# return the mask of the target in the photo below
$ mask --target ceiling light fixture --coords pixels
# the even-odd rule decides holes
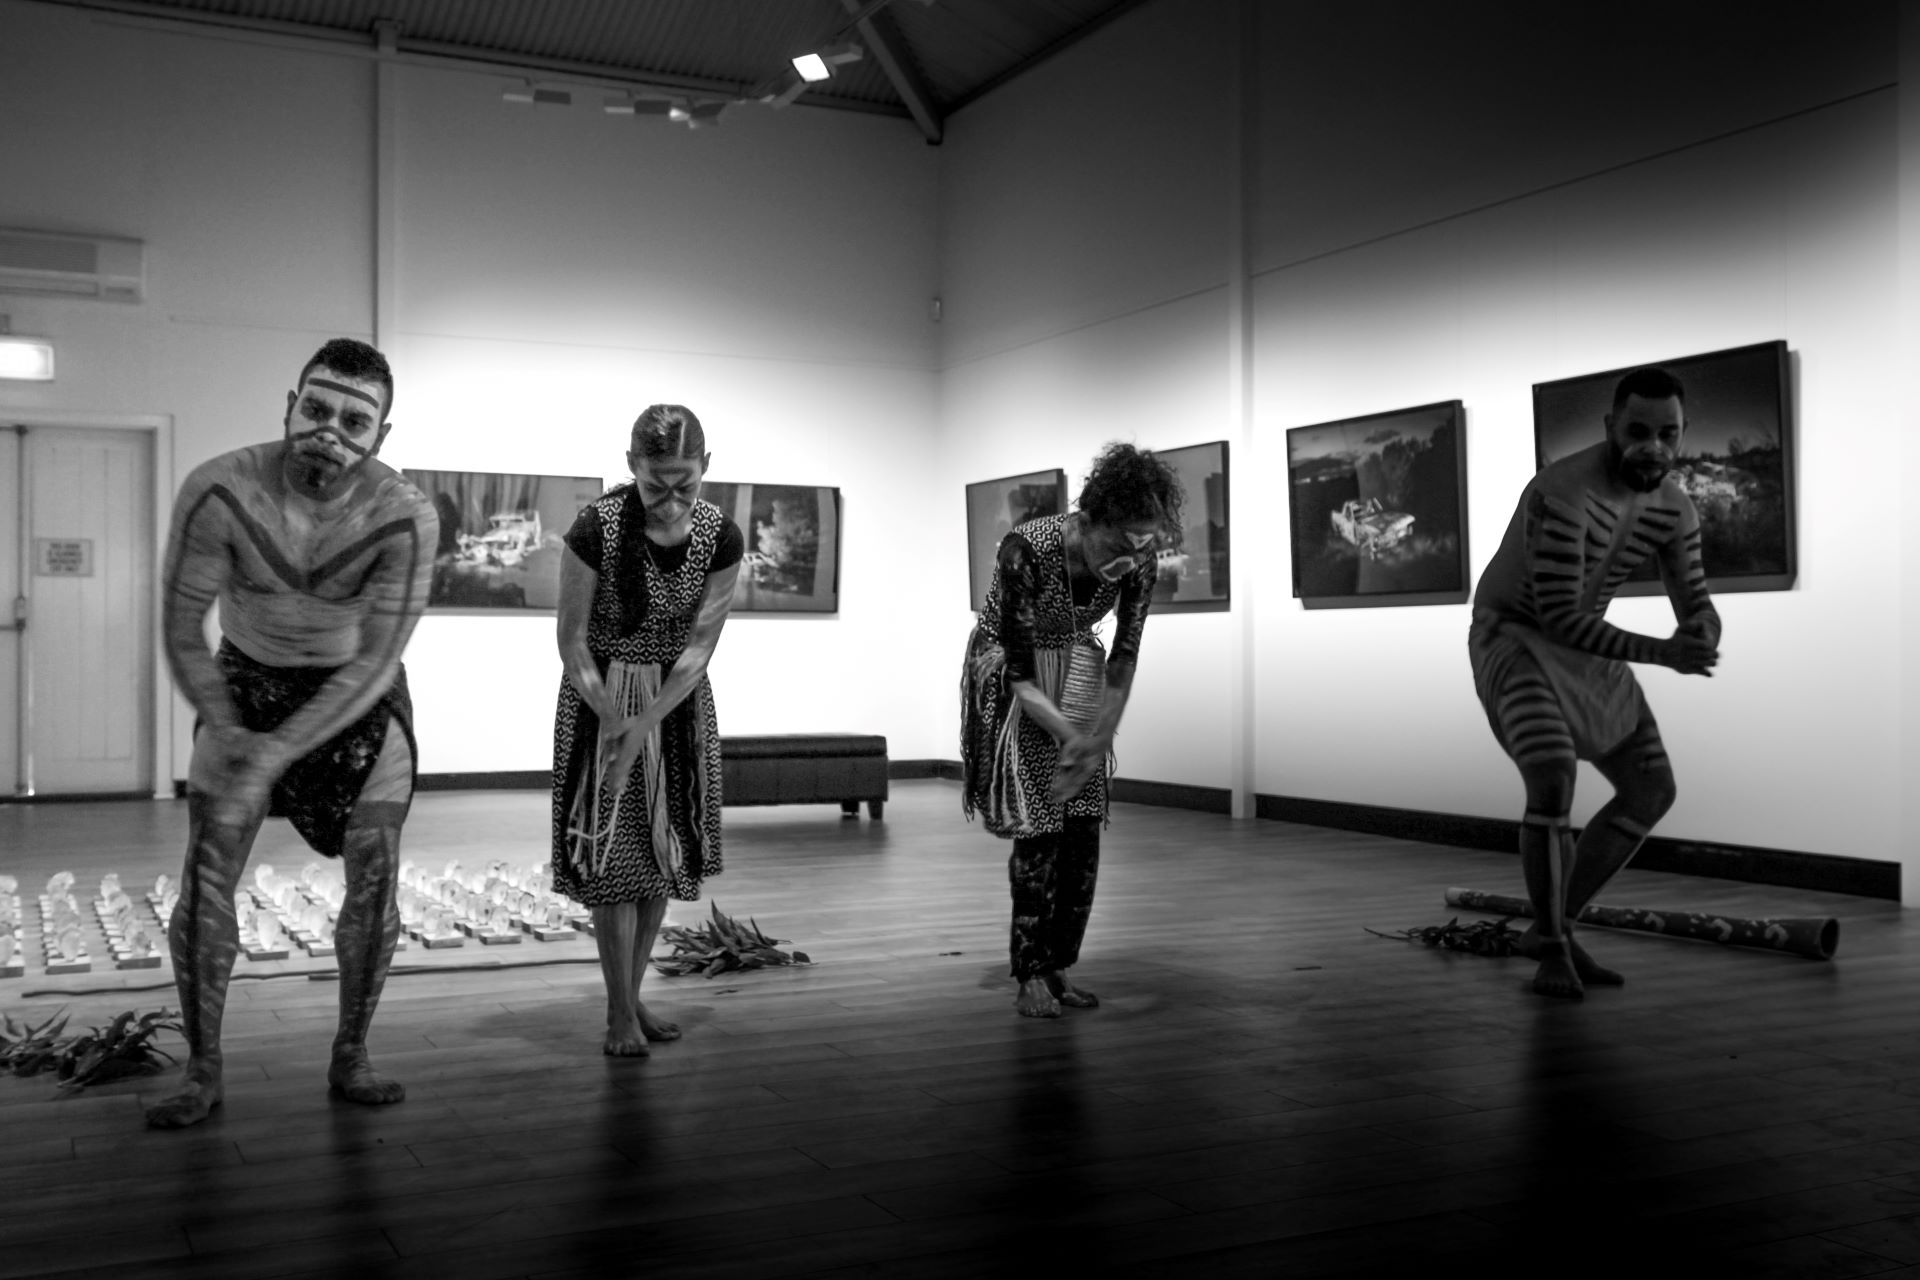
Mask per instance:
[[[862,60],[865,51],[857,44],[850,42],[838,42],[800,55],[792,59],[792,64],[796,72],[808,83],[817,83],[828,79],[833,75],[835,67]]]
[[[540,87],[529,81],[508,86],[502,93],[502,100],[517,103],[566,106],[572,103],[572,94],[568,90]]]

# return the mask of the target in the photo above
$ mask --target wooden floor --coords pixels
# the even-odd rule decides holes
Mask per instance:
[[[897,783],[883,823],[842,821],[833,808],[728,810],[727,873],[708,885],[721,904],[812,953],[814,967],[716,980],[649,978],[654,1003],[688,1030],[645,1062],[603,1058],[598,969],[582,963],[394,976],[374,1029],[375,1061],[410,1087],[405,1104],[376,1112],[329,1100],[321,1080],[336,990],[305,977],[236,984],[227,1026],[226,1108],[197,1131],[147,1132],[139,1109],[172,1075],[57,1101],[47,1079],[0,1079],[0,1275],[217,1276],[987,1276],[1029,1260],[1072,1274],[1238,1276],[1382,1274],[1433,1265],[1559,1276],[1715,1266],[1745,1276],[1920,1275],[1920,916],[1888,903],[1628,871],[1606,901],[1844,919],[1839,959],[1827,964],[1631,935],[1591,935],[1631,983],[1569,1006],[1529,995],[1527,963],[1445,955],[1364,933],[1444,921],[1446,885],[1519,890],[1513,857],[1161,809],[1116,807],[1081,978],[1105,1004],[1050,1023],[1015,1018],[1005,973],[1005,846],[960,820],[953,783]],[[0,867],[33,885],[56,869],[144,878],[177,867],[185,820],[179,804],[0,806]],[[526,792],[423,795],[406,837],[412,856],[528,859],[543,845],[545,796]],[[34,979],[0,981],[0,1010],[37,1017],[67,1002],[82,1023],[171,1000],[170,992],[36,995]]]

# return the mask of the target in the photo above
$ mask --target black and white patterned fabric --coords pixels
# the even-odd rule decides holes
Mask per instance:
[[[289,766],[272,788],[269,816],[286,817],[312,849],[328,857],[342,856],[349,826],[384,746],[390,721],[397,721],[406,737],[412,758],[419,759],[413,736],[412,709],[405,670],[400,666],[388,691],[354,722]],[[338,668],[281,668],[258,662],[224,637],[215,655],[244,728],[257,733],[271,733],[316,695]]]
[[[1077,964],[1094,899],[1100,852],[1100,823],[1093,818],[1066,817],[1059,832],[1013,839],[1008,863],[1012,908],[1010,935],[1010,977],[1019,982],[1067,969]]]
[[[979,812],[990,833],[1007,837],[1059,832],[1064,816],[1104,819],[1108,810],[1107,771],[1101,768],[1078,794],[1057,805],[1050,796],[1060,746],[1045,730],[1023,716],[1018,728],[1018,786],[1027,829],[1011,828],[990,794],[1003,727],[1016,706],[1011,681],[1032,678],[1034,650],[1064,650],[1076,643],[1097,643],[1093,628],[1117,609],[1118,625],[1109,662],[1131,664],[1137,656],[1156,570],[1152,562],[1114,583],[1089,578],[1077,589],[1068,573],[1064,534],[1069,515],[1056,515],[1022,524],[1005,536],[989,591],[970,641],[962,681],[963,807],[969,815]]]
[[[554,888],[585,905],[598,906],[665,897],[691,902],[699,897],[702,878],[722,871],[721,810],[721,745],[711,687],[706,677],[660,726],[667,794],[649,794],[637,769],[614,818],[613,796],[601,796],[599,821],[614,820],[601,873],[579,873],[568,855],[567,827],[577,788],[591,764],[598,737],[598,720],[563,675],[556,709],[552,805]],[[711,572],[723,541],[737,552],[739,534],[721,511],[703,500],[695,504],[686,552],[654,547],[641,533],[642,510],[629,483],[615,488],[584,509],[568,539],[569,547],[596,550],[598,581],[588,625],[587,646],[604,674],[610,661],[657,664],[664,678],[686,646]],[[685,855],[678,872],[669,877],[653,857],[650,832],[653,808],[664,803]]]

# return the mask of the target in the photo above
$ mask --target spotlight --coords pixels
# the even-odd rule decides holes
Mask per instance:
[[[692,120],[692,108],[688,103],[677,100],[671,103],[667,112],[669,120],[676,123],[686,123]]]
[[[864,52],[859,45],[849,42],[843,42],[826,46],[818,50],[803,54],[792,59],[793,68],[806,82],[815,83],[829,79],[835,67],[858,61],[863,58]]]

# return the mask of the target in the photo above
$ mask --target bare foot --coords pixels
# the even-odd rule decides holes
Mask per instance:
[[[1057,970],[1044,976],[1048,990],[1063,1006],[1077,1008],[1094,1008],[1099,1006],[1099,1000],[1094,993],[1074,986],[1066,977],[1064,971]]]
[[[147,1110],[146,1121],[150,1127],[171,1129],[188,1127],[205,1120],[212,1110],[223,1103],[223,1084],[218,1071],[197,1070],[190,1064],[181,1089]]]
[[[1062,1013],[1060,1003],[1048,988],[1046,981],[1039,976],[1022,981],[1015,1002],[1016,1011],[1022,1016],[1037,1018],[1058,1018]]]
[[[1536,944],[1540,963],[1533,982],[1533,989],[1538,994],[1559,998],[1578,999],[1583,997],[1584,989],[1567,953],[1565,941],[1540,939]]]
[[[642,1022],[637,1019],[630,1020],[616,1017],[610,1019],[602,1051],[606,1056],[622,1057],[650,1057]]]
[[[670,1041],[680,1039],[682,1032],[678,1024],[656,1016],[642,1003],[639,1007],[639,1024],[646,1039],[650,1041]]]
[[[364,1047],[335,1053],[327,1074],[330,1090],[354,1102],[372,1106],[393,1104],[405,1100],[405,1089],[402,1084],[378,1074],[371,1067]]]
[[[1623,974],[1599,964],[1570,933],[1565,940],[1569,946],[1572,964],[1581,982],[1588,985],[1625,986]],[[1524,955],[1537,960],[1541,958],[1539,950],[1541,940],[1536,926],[1529,926],[1518,943],[1518,950]]]

